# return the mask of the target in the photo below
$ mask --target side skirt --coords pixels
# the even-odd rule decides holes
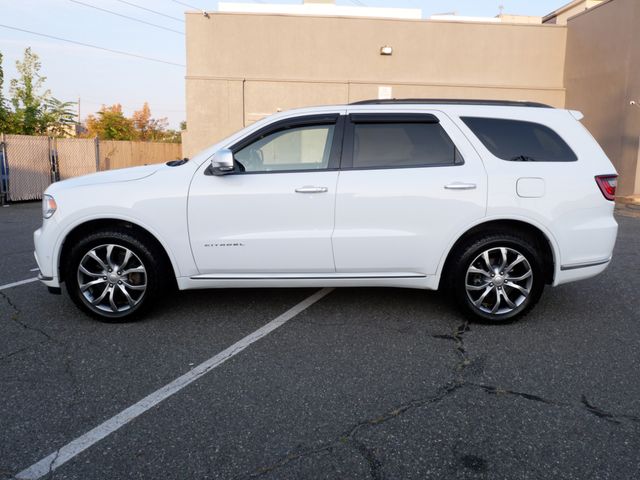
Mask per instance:
[[[223,288],[310,288],[333,287],[392,287],[437,290],[438,280],[435,275],[428,276],[412,274],[398,274],[386,273],[382,276],[368,273],[357,276],[350,274],[335,274],[323,276],[316,274],[281,274],[277,276],[265,276],[265,274],[222,275],[200,275],[192,277],[181,277],[177,279],[178,285],[181,290],[194,289]]]

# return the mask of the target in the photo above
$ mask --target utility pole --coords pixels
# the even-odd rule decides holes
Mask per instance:
[[[77,105],[77,119],[76,136],[80,133],[81,125],[81,99],[79,95]]]

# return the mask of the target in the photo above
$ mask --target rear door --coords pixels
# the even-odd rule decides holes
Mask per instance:
[[[471,224],[485,215],[487,186],[486,174],[480,158],[456,125],[441,111],[375,111],[354,109],[348,116],[340,175],[337,190],[335,227],[333,237],[334,254],[337,272],[373,276],[421,276],[435,274],[443,254],[455,238]]]

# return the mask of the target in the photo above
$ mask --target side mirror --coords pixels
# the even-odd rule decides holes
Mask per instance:
[[[219,176],[224,175],[230,173],[234,171],[234,159],[232,151],[228,149],[221,149],[215,153],[211,159],[211,169],[213,174]]]

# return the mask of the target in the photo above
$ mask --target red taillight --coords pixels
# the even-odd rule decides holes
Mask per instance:
[[[617,175],[600,175],[595,177],[596,182],[598,185],[602,193],[607,200],[614,201],[616,192],[617,182]]]

